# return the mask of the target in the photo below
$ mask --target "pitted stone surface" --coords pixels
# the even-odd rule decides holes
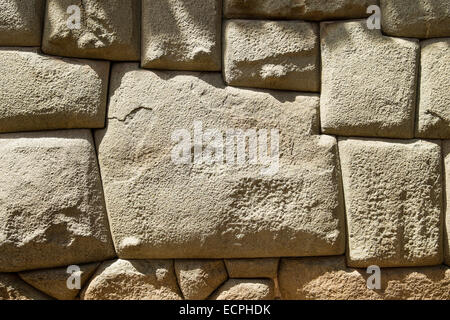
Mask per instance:
[[[267,21],[245,20],[229,20],[224,23],[224,78],[227,83],[234,86],[253,87],[275,89],[316,92],[320,91],[320,66],[319,33],[318,24],[298,21]]]
[[[45,53],[62,56],[72,57],[127,61],[137,61],[140,57],[140,0],[135,0],[47,0],[46,17],[42,49]],[[68,21],[73,23],[73,12],[68,13],[68,8],[73,5],[80,7],[80,28],[69,28]]]
[[[382,12],[382,28],[384,33],[398,37],[425,38],[446,37],[450,37],[450,2],[446,0],[380,0],[380,5]]]
[[[0,301],[3,300],[50,300],[51,298],[40,292],[23,281],[17,274],[7,273],[0,273]]]
[[[41,35],[44,12],[45,0],[0,0],[0,46],[40,46],[41,42]]]
[[[209,71],[221,71],[221,35],[222,13],[222,2],[218,0],[142,0],[142,59],[141,64],[145,68],[176,70]]]
[[[366,25],[366,20],[345,22],[321,22],[322,72],[321,116],[323,133],[347,136],[367,136],[401,138],[412,138],[414,131],[414,119],[416,104],[416,95],[417,67],[419,52],[419,45],[416,40],[387,37],[383,36],[379,30],[369,30]]]
[[[265,259],[229,259],[225,260],[225,264],[230,278],[275,278],[277,277],[279,258],[267,258]]]
[[[39,54],[37,49],[0,48],[0,88],[0,132],[11,132],[77,128],[100,128],[104,126],[105,121],[107,86],[108,88],[109,62],[73,59],[62,59]]]
[[[439,141],[410,140],[378,140],[362,138],[349,139],[339,139],[339,151],[341,163],[347,218],[348,242],[348,265],[354,267],[367,267],[374,264],[381,267],[422,266],[442,264],[442,204],[441,147]]]
[[[274,285],[272,280],[266,279],[230,279],[224,284],[215,292],[211,298],[211,300],[274,300]]]
[[[450,62],[450,38],[434,39],[421,42],[421,63],[420,98],[418,112],[417,136],[425,138],[450,139]]]
[[[173,260],[121,260],[117,260],[104,262],[98,269],[90,282],[82,292],[81,297],[84,300],[178,300],[182,299],[178,288],[173,266]]]
[[[311,20],[315,21],[320,20],[346,19],[357,18],[362,18],[368,16],[367,9],[370,5],[378,4],[378,0],[282,0],[224,0],[224,15],[228,18],[258,18],[281,19],[292,19]]]
[[[49,132],[4,134],[0,135],[0,220],[0,272],[10,272],[63,266],[107,259],[114,256],[114,250],[110,236],[92,136],[90,130],[67,130]]]
[[[336,141],[334,137],[319,134],[318,106],[319,100],[317,95],[286,92],[251,91],[224,86],[220,75],[211,73],[163,72],[139,70],[137,64],[119,64],[113,66],[112,83],[107,129],[96,132],[96,142],[113,237],[119,257],[124,259],[205,258],[248,258],[281,256],[325,255],[342,254],[344,250],[343,210],[341,200]],[[171,155],[176,143],[171,139],[175,130],[186,129],[192,134],[193,123],[201,120],[203,129],[218,129],[223,135],[228,128],[280,130],[280,159],[278,172],[274,169],[271,176],[264,171],[268,166],[263,164],[253,165],[247,162],[243,165],[220,164],[204,165],[197,162],[185,165],[172,163]]]

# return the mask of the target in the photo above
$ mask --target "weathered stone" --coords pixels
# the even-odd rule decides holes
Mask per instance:
[[[80,297],[84,300],[182,300],[175,276],[172,260],[119,260],[104,262],[98,269],[90,282],[82,292]]]
[[[90,130],[66,130],[49,132],[6,134],[0,135],[0,185],[4,187],[0,188],[0,253],[0,272],[12,272],[85,263],[107,259],[114,256],[114,250],[110,236],[95,151]]]
[[[316,21],[323,20],[360,18],[368,17],[367,8],[373,4],[378,4],[378,0],[282,0],[224,0],[224,15],[228,18],[248,18],[291,19],[312,20]]]
[[[383,32],[389,35],[401,37],[421,38],[450,37],[450,2],[446,0],[380,0],[380,4],[382,12],[382,26]]]
[[[416,136],[426,138],[450,139],[450,109],[449,105],[450,101],[450,37],[443,39],[434,39],[421,42],[421,65],[420,98],[418,112],[418,122]]]
[[[319,40],[319,29],[317,24],[298,21],[266,21],[244,20],[229,20],[224,23],[224,77],[226,82],[231,85],[238,86],[316,92],[320,91],[320,63]]]
[[[228,279],[228,277],[223,260],[175,260],[175,270],[180,288],[183,294],[185,299],[192,300],[201,300],[205,299],[209,296],[222,284]]]
[[[220,0],[142,0],[142,55],[141,64],[145,68],[176,70],[217,71],[221,70],[221,42],[222,4]]]
[[[373,273],[367,273],[365,269],[354,269],[346,267],[344,257],[316,257],[312,258],[282,259],[280,265],[279,283],[283,299],[290,300],[381,300],[428,300],[432,299],[441,300],[448,300],[450,296],[450,269],[444,266],[415,268],[391,268],[381,269],[380,276],[380,289],[368,289],[368,283],[373,284]]]
[[[268,279],[230,279],[224,284],[215,292],[211,298],[211,300],[274,300],[274,288],[273,281]]]
[[[268,92],[225,87],[219,73],[160,72],[138,69],[138,64],[114,64],[113,69],[107,130],[96,131],[96,141],[113,237],[119,257],[124,259],[205,258],[252,258],[282,256],[325,255],[344,254],[343,216],[336,142],[334,137],[319,135],[318,96],[310,94],[299,95],[293,92]],[[210,166],[199,161],[182,164],[173,163],[172,157],[179,146],[173,136],[182,128],[189,135],[195,121],[200,121],[204,129],[217,129],[220,135],[232,128],[279,130],[282,134],[279,145],[281,156],[277,165],[274,153],[270,166],[259,158],[258,163],[254,165],[248,161],[239,165],[227,156],[227,162],[213,162]],[[234,138],[226,149],[236,154]],[[196,143],[196,150],[209,144],[204,140]]]
[[[450,140],[444,140],[443,143],[443,148],[444,170],[445,177],[446,195],[446,215],[444,219],[444,243],[445,259],[445,263],[450,266]]]
[[[17,274],[7,273],[0,273],[0,300],[50,300],[51,298],[42,293],[30,286],[22,280],[20,278]]]
[[[225,264],[230,278],[275,278],[277,277],[279,258],[268,258],[266,259],[230,259],[225,260]]]
[[[348,265],[354,267],[365,267],[376,264],[381,267],[420,266],[434,265],[442,263],[442,215],[441,150],[439,141],[407,140],[378,140],[361,138],[359,139],[339,139],[339,147],[347,215],[348,243]]]
[[[91,0],[87,1],[77,0],[47,0],[46,17],[42,48],[43,52],[55,55],[71,57],[126,61],[138,61],[140,57],[140,0]],[[80,28],[69,28],[68,21],[73,23],[72,12],[68,13],[68,8],[74,5],[80,7]]]
[[[380,30],[368,30],[365,20],[346,22],[321,22],[322,73],[321,116],[323,133],[350,136],[368,136],[402,138],[412,138],[414,131],[414,118],[416,103],[417,62],[419,54],[419,43],[415,40],[410,40],[386,37],[381,34]]]
[[[67,285],[67,281],[71,275],[75,275],[67,272],[69,270],[65,267],[61,268],[38,270],[20,273],[19,276],[26,282],[35,288],[58,300],[72,300],[76,298],[80,290],[78,289],[69,289]],[[78,266],[81,270],[76,275],[80,277],[81,288],[93,274],[100,264],[101,263],[92,263]]]
[[[0,46],[40,46],[41,42],[41,35],[44,9],[45,0],[0,0]]]
[[[76,128],[102,128],[105,122],[106,100],[108,83],[109,63],[100,61],[56,58],[39,54],[37,49],[0,48],[0,88],[0,132],[10,132]]]

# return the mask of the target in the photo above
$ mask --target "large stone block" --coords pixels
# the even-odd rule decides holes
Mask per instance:
[[[96,131],[98,153],[113,237],[119,257],[124,259],[207,258],[250,258],[263,257],[343,254],[344,250],[343,212],[336,141],[333,136],[319,136],[319,96],[311,94],[298,95],[292,92],[268,92],[225,87],[219,73],[159,72],[139,69],[136,63],[113,65],[111,93],[107,129]],[[249,150],[256,146],[247,144],[248,153],[244,162],[236,162],[236,140],[229,129],[258,130],[259,135],[272,143],[269,163],[262,158],[265,144],[261,144],[257,163],[249,161]],[[198,140],[199,125],[206,130],[215,129],[217,141],[228,136],[223,152],[216,149],[216,156],[222,154],[226,161],[202,162],[200,158],[215,152],[205,138]],[[196,127],[195,161],[191,161],[191,139],[186,137],[186,164],[174,162],[171,157],[178,156],[180,144],[178,133],[192,135],[192,127]],[[275,130],[282,134],[277,144]],[[277,156],[276,145],[281,156]]]
[[[373,272],[368,273],[366,269],[355,269],[346,267],[344,257],[316,257],[312,258],[281,259],[279,281],[282,299],[291,300],[410,300],[450,300],[450,269],[444,266],[413,268],[392,268],[380,269],[380,289],[369,289],[367,284],[374,285]]]
[[[236,86],[303,91],[316,92],[320,91],[320,66],[319,29],[317,24],[299,21],[266,21],[244,20],[231,20],[224,22],[224,79],[228,84]]]
[[[52,299],[41,292],[30,286],[22,280],[20,278],[17,274],[7,273],[0,273],[0,300],[48,300]]]
[[[386,37],[381,34],[380,30],[368,30],[365,20],[345,22],[321,22],[322,73],[321,117],[323,133],[350,136],[367,136],[401,138],[412,138],[414,133],[414,119],[416,104],[416,89],[419,48],[418,41]]]
[[[140,57],[140,0],[47,0],[46,17],[42,47],[43,51],[48,54],[71,57],[126,61],[138,61]],[[72,10],[68,12],[69,6],[77,6],[80,10],[80,28],[72,28],[67,22],[74,23]]]
[[[98,269],[90,282],[82,291],[81,296],[81,300],[181,300],[182,298],[177,283],[172,260],[121,260],[117,260],[104,262]]]
[[[382,26],[383,32],[389,35],[400,37],[425,38],[446,37],[450,37],[450,2],[446,0],[380,0],[380,4],[382,12]]]
[[[286,19],[291,19],[312,20],[314,21],[323,20],[362,18],[368,16],[367,9],[370,5],[378,4],[378,0],[282,0],[224,0],[224,15],[228,18],[251,18]]]
[[[142,67],[147,68],[177,70],[216,71],[221,70],[221,39],[222,5],[221,0],[142,0]]]
[[[102,128],[105,123],[106,99],[108,83],[109,63],[100,61],[56,58],[39,54],[37,49],[24,49],[0,48],[0,85],[2,89],[0,93],[0,132],[11,132],[58,129],[79,128]]]
[[[209,300],[274,300],[274,285],[272,280],[266,279],[230,279],[217,290]]]
[[[0,0],[0,46],[40,46],[41,42],[41,36],[44,13],[44,8],[45,0]]]
[[[348,265],[355,267],[366,267],[372,265],[383,267],[416,266],[436,265],[442,263],[442,201],[441,150],[440,141],[407,140],[378,140],[362,138],[358,139],[339,139],[339,145],[347,218],[348,242]]]
[[[279,260],[278,258],[267,258],[265,259],[229,259],[225,260],[225,264],[230,278],[276,278],[277,276]]]
[[[450,139],[450,62],[450,37],[443,39],[434,39],[421,42],[421,66],[420,95],[418,113],[418,124],[416,127],[418,137],[429,138]]]
[[[0,220],[0,272],[10,272],[63,266],[107,259],[115,255],[109,231],[102,190],[93,141],[90,130],[67,130],[48,132],[8,134],[0,135]]]
[[[445,175],[446,197],[446,215],[444,219],[445,220],[444,225],[444,241],[445,259],[445,263],[450,266],[450,140],[444,140],[443,143],[443,149],[444,167]]]

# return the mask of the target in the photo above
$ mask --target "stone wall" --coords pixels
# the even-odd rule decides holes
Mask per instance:
[[[0,299],[450,299],[450,207],[446,201],[450,195],[450,1],[444,0],[96,0],[0,0]],[[370,266],[381,267],[380,287],[369,290]],[[371,4],[381,7],[381,29],[376,28],[377,16],[366,10]],[[81,282],[74,289],[67,285],[70,279]],[[240,159],[233,151],[246,151]]]

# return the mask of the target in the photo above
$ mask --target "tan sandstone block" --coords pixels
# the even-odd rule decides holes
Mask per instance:
[[[17,274],[7,273],[0,273],[0,301],[3,300],[50,300],[52,299],[29,285],[22,280],[20,278]]]
[[[113,66],[111,93],[107,129],[96,131],[96,142],[113,237],[119,257],[125,259],[175,259],[254,258],[281,256],[310,256],[344,254],[343,208],[341,198],[336,138],[319,134],[319,96],[311,94],[298,95],[292,92],[269,92],[225,87],[219,73],[162,72],[138,69],[138,64],[118,64]],[[222,162],[217,162],[207,165],[199,161],[179,164],[172,162],[172,155],[180,145],[171,137],[180,129],[192,137],[195,122],[201,122],[204,131],[215,128],[225,144],[227,129],[267,129],[268,142],[272,140],[268,133],[272,130],[279,129],[279,163],[275,153],[270,164],[259,160],[255,165],[247,161],[241,165]],[[207,146],[206,138],[201,140],[194,149]],[[236,155],[236,138],[228,149]]]
[[[82,291],[81,296],[81,300],[181,300],[182,298],[177,283],[172,260],[122,260],[106,261],[99,267],[89,283]]]
[[[175,260],[175,272],[177,276],[179,285],[185,299],[190,300],[202,300],[208,297],[222,284],[228,279],[228,275],[223,260]]]
[[[224,22],[224,79],[229,85],[238,86],[301,91],[316,92],[320,91],[320,67],[319,34],[318,24],[299,21],[267,21],[245,20],[231,20]]]
[[[67,281],[72,274],[67,272],[68,268],[64,266],[63,268],[59,268],[21,272],[19,275],[23,280],[35,288],[58,300],[74,300],[80,291],[79,289],[69,289],[67,285]],[[75,275],[80,276],[80,284],[82,288],[92,275],[100,264],[101,263],[90,263],[92,264],[79,265],[80,272]]]
[[[59,129],[80,128],[100,128],[104,126],[106,109],[106,99],[108,83],[109,63],[100,61],[72,59],[62,59],[39,54],[37,49],[0,48],[0,85],[2,89],[0,95],[0,132],[12,132]]]
[[[0,272],[12,272],[45,268],[50,268],[107,259],[115,255],[108,226],[96,156],[91,133],[88,129],[29,133],[6,134],[0,135],[0,185],[4,186],[0,189],[0,267]]]
[[[401,138],[412,138],[414,131],[414,119],[416,104],[416,88],[419,47],[418,41],[386,37],[381,34],[380,30],[368,30],[365,20],[345,22],[321,22],[322,74],[321,113],[322,129],[324,133],[348,136],[367,136]]]
[[[142,0],[142,67],[146,68],[176,70],[209,71],[221,71],[221,38],[222,4],[221,0]]]
[[[380,270],[380,289],[368,289],[367,283],[373,284],[372,273],[367,273],[367,269],[355,269],[346,267],[344,257],[316,257],[312,258],[281,259],[279,280],[282,298],[286,300],[446,300],[450,299],[450,269],[444,266],[413,268],[384,268]]]
[[[209,300],[274,300],[274,285],[272,280],[266,279],[229,279],[226,283],[221,286],[213,295]]]
[[[229,259],[225,260],[225,264],[230,278],[276,278],[278,269],[279,258],[269,258],[265,259]]]
[[[446,205],[445,210],[446,214],[444,220],[444,245],[445,259],[445,263],[450,266],[450,140],[444,140],[443,143],[444,172],[445,174],[446,198]]]
[[[421,68],[420,95],[418,111],[418,124],[416,128],[418,137],[426,138],[449,139],[450,135],[450,60],[450,38],[434,39],[421,42]]]
[[[450,37],[450,2],[446,0],[380,0],[380,4],[382,12],[382,28],[383,32],[389,35],[400,37],[425,38],[446,37]]]
[[[373,4],[378,4],[378,0],[282,0],[224,0],[224,15],[228,18],[257,18],[280,19],[291,19],[312,20],[314,21],[323,20],[361,18],[368,16],[366,12],[368,7]]]
[[[46,17],[42,48],[43,52],[54,55],[71,57],[127,61],[136,61],[140,59],[140,0],[47,0]],[[67,8],[74,5],[80,7],[80,28],[69,28],[66,21],[71,20],[72,13],[67,13]]]
[[[40,46],[41,42],[41,36],[44,13],[45,0],[0,0],[0,46]]]
[[[436,265],[442,263],[442,202],[441,147],[439,141],[410,140],[377,140],[365,138],[339,139],[339,151],[341,163],[347,218],[348,242],[348,264],[353,267],[366,267],[370,265],[377,265],[381,267],[420,266]]]

